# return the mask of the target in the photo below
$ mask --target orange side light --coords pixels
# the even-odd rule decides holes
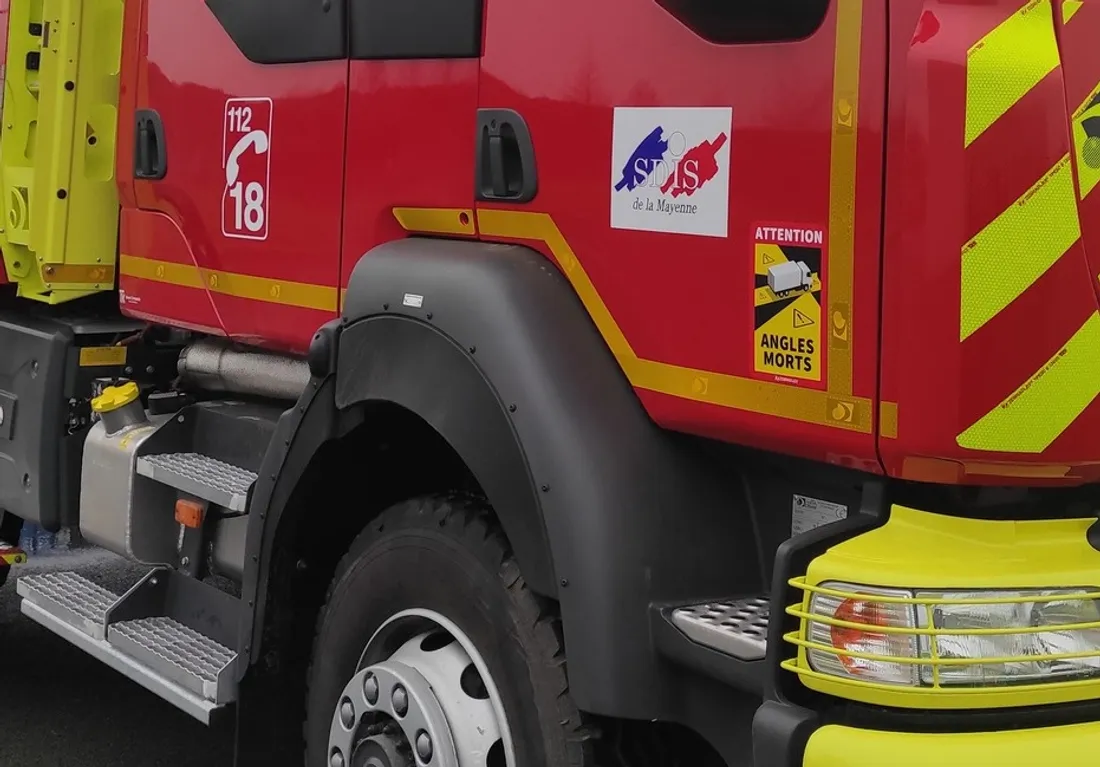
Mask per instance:
[[[175,511],[175,518],[178,523],[190,528],[197,528],[201,527],[203,521],[204,511],[202,504],[193,501],[182,499],[176,500]]]

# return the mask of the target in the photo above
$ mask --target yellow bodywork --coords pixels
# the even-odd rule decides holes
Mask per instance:
[[[1090,546],[1085,535],[1096,519],[994,521],[946,516],[895,506],[886,525],[834,546],[811,563],[804,577],[792,579],[791,584],[804,592],[802,603],[788,606],[787,613],[801,618],[801,630],[788,633],[784,640],[798,647],[797,657],[783,663],[784,668],[797,674],[807,687],[833,696],[889,707],[939,709],[986,708],[1041,705],[1100,698],[1100,678],[979,687],[937,685],[914,687],[841,677],[812,670],[808,660],[808,650],[943,668],[957,659],[897,659],[845,652],[808,640],[807,621],[912,636],[937,637],[950,631],[934,628],[873,628],[810,613],[810,600],[815,591],[845,598],[861,598],[856,588],[840,591],[820,585],[829,582],[912,590],[941,590],[1085,589],[1077,598],[1088,601],[1100,599],[1100,554]],[[917,610],[931,610],[934,605],[957,603],[1023,602],[1027,599],[1005,596],[970,600],[862,595],[876,602],[915,605]],[[1100,620],[1092,624],[1065,624],[1064,630],[1100,628]],[[965,633],[1021,633],[1001,629],[969,630]],[[1038,658],[1014,658],[986,659],[985,662],[1038,660]]]
[[[811,736],[804,755],[802,767],[985,767],[1095,767],[1100,749],[1100,722],[1057,727],[972,733],[908,733],[863,730],[835,725],[823,727]]]
[[[7,273],[23,297],[55,304],[114,288],[118,232],[119,203],[115,177],[123,0],[11,0],[0,150],[1,207],[0,244]]]

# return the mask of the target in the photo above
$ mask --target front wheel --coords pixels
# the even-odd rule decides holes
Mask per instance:
[[[337,569],[315,639],[307,699],[306,764],[311,767],[586,767],[592,764],[592,735],[569,696],[557,613],[529,590],[488,510],[474,500],[435,496],[403,502],[383,513],[358,537]]]

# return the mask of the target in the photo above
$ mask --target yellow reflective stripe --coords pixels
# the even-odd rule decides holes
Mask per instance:
[[[1100,182],[1100,136],[1089,136],[1085,129],[1084,122],[1088,120],[1100,121],[1100,83],[1072,114],[1072,128],[1077,164],[1077,170],[1080,200],[1084,200]]]
[[[214,293],[280,305],[334,312],[337,310],[338,291],[335,287],[268,278],[208,269],[201,269],[193,265],[160,261],[123,254],[120,258],[120,271],[122,275],[183,287],[206,289]]]
[[[969,50],[967,58],[967,79],[965,145],[969,145],[1001,117],[1060,64],[1059,51],[1054,29],[1054,19],[1051,0],[1032,0],[979,41]]]
[[[898,403],[883,400],[880,405],[879,428],[880,436],[885,438],[896,439],[898,435]]]
[[[476,235],[473,210],[467,209],[445,209],[398,207],[393,209],[393,213],[399,224],[406,230],[412,232],[463,235]]]
[[[963,248],[960,319],[960,340],[964,340],[995,316],[1026,290],[1062,256],[1081,236],[1071,164],[1068,153],[1035,185]]]
[[[1021,453],[1043,453],[1064,430],[1070,426],[1100,393],[1100,317],[1100,313],[1093,313],[1067,344],[1024,384],[993,410],[957,437],[960,447],[976,450]]]
[[[1063,24],[1068,24],[1070,21],[1084,5],[1084,0],[1065,0],[1062,7],[1063,19]]]
[[[829,213],[830,230],[829,255],[827,265],[829,346],[827,369],[829,391],[841,395],[851,395],[853,385],[852,334],[851,312],[854,274],[856,171],[858,138],[860,67],[863,20],[863,0],[839,0],[837,10],[833,97],[835,113],[832,126]]]

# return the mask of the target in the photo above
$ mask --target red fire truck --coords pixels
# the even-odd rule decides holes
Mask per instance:
[[[1100,747],[1100,191],[1100,1],[1076,0],[10,0],[1,141],[0,534],[15,541],[24,520],[50,530],[77,526],[86,540],[150,567],[147,577],[118,594],[75,573],[28,574],[15,582],[24,614],[205,723],[236,728],[239,764],[307,763],[310,767],[571,767],[665,765],[821,767],[1092,764]]]

